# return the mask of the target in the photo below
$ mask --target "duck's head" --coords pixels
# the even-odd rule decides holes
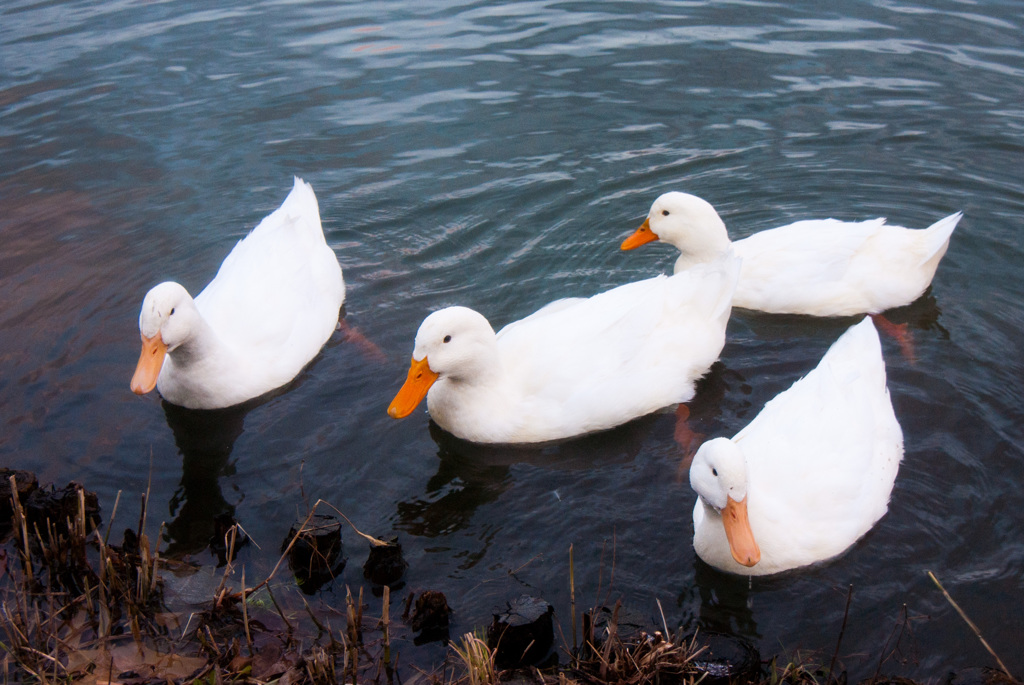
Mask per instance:
[[[642,225],[620,245],[622,250],[631,250],[653,241],[660,240],[667,242],[684,252],[699,255],[716,254],[728,248],[729,241],[725,226],[713,206],[699,197],[685,193],[674,191],[663,194],[656,199]]]
[[[137,394],[144,394],[153,390],[156,385],[166,354],[179,346],[190,337],[198,313],[191,297],[184,287],[174,282],[165,282],[152,288],[145,297],[139,319],[139,325],[142,341],[142,352],[131,382],[131,389]]]
[[[494,362],[495,334],[487,319],[474,310],[464,307],[450,307],[430,314],[422,323],[417,333],[411,364],[406,381],[389,406],[388,413],[392,418],[403,418],[409,415],[424,398],[434,383],[442,378],[454,381],[471,382],[492,370]]]
[[[760,552],[750,526],[747,510],[747,474],[746,459],[738,445],[728,438],[716,438],[703,444],[694,456],[690,469],[690,484],[705,503],[720,513],[731,553],[736,562],[747,567],[755,566],[760,559]]]

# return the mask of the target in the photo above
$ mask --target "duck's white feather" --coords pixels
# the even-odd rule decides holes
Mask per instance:
[[[846,332],[830,349],[816,368],[765,405],[756,418],[729,441],[721,438],[702,445],[691,466],[691,481],[701,495],[694,508],[694,548],[704,561],[722,570],[751,575],[771,574],[828,559],[845,551],[885,514],[903,452],[902,432],[892,409],[878,336],[869,317]],[[754,567],[741,566],[732,556],[719,512],[709,503],[716,500],[713,492],[700,492],[698,474],[714,462],[716,452],[728,452],[727,441],[732,443],[745,460],[747,505],[750,527],[762,556]]]
[[[707,371],[722,349],[739,262],[733,256],[685,273],[628,284],[589,298],[557,301],[492,335],[483,317],[462,308],[445,309],[428,316],[417,335],[414,359],[427,358],[431,369],[440,375],[427,396],[429,414],[441,427],[466,440],[493,443],[521,443],[551,441],[609,428],[669,405],[692,399],[695,381]],[[465,338],[455,331],[475,315],[487,329],[479,335],[479,353],[448,364],[447,358]],[[448,344],[441,342],[450,333],[453,339]]]
[[[874,313],[909,304],[922,295],[931,282],[962,213],[957,212],[924,229],[916,230],[888,224],[882,218],[859,222],[845,222],[832,219],[807,220],[763,231],[730,245],[744,262],[733,302],[734,306],[766,312],[834,316]],[[675,266],[675,272],[714,258],[730,246],[726,228],[717,213],[705,200],[684,193],[672,192],[657,198],[649,213],[647,224],[656,236],[682,250]]]
[[[281,207],[274,211],[233,248],[210,283],[193,301],[180,288],[178,309],[194,307],[197,321],[174,347],[167,341],[169,349],[156,387],[168,402],[191,408],[215,408],[231,406],[273,390],[291,381],[318,352],[336,328],[339,312],[345,296],[345,287],[338,259],[324,239],[316,197],[311,186],[296,177],[293,188]],[[166,316],[170,310],[156,306],[158,289],[166,287],[158,286],[147,296],[140,319],[140,328],[146,333],[147,317]]]

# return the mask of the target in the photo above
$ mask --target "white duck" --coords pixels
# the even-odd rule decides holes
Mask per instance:
[[[294,186],[284,203],[233,248],[208,286],[193,300],[185,288],[174,282],[161,283],[146,293],[139,319],[143,348],[130,388],[140,395],[157,388],[166,401],[192,409],[211,409],[235,405],[268,392],[289,382],[313,359],[336,328],[345,293],[342,272],[334,251],[326,244],[316,198],[310,185],[295,177]]]
[[[690,400],[694,393],[694,384],[720,355],[740,261],[731,257],[670,277],[663,276],[624,285],[586,299],[577,298],[555,301],[528,317],[504,327],[497,335],[482,314],[463,307],[450,307],[430,314],[418,329],[408,378],[387,411],[394,419],[408,416],[426,395],[429,413],[437,424],[460,438],[481,443],[534,443],[567,438],[612,427],[670,405]]]
[[[883,218],[859,222],[844,222],[832,219],[806,220],[758,233],[731,243],[722,219],[708,202],[698,197],[678,191],[661,195],[653,204],[646,220],[621,246],[624,251],[660,239],[683,251],[673,267],[676,272],[715,258],[732,248],[744,262],[733,303],[736,307],[775,313],[841,316],[879,312],[911,303],[926,291],[948,246],[949,239],[963,213],[957,212],[920,231],[887,224]]]
[[[699,496],[693,512],[695,552],[707,563],[728,572],[747,575],[767,575],[825,560],[840,554],[871,529],[885,513],[903,453],[902,432],[891,405],[878,335],[870,318],[863,319],[835,342],[815,369],[766,404],[754,420],[731,439],[716,438],[700,446],[690,467],[690,484]]]

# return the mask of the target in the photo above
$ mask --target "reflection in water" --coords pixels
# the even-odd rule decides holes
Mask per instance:
[[[439,464],[437,473],[429,479],[423,496],[410,502],[398,502],[397,511],[403,529],[414,535],[430,538],[452,533],[465,527],[479,506],[497,499],[508,487],[508,465],[492,465],[483,459],[478,459],[471,449],[464,453],[463,447],[481,449],[481,447],[458,439],[445,432],[431,421],[429,425],[430,435],[438,445]]]
[[[923,296],[911,304],[879,314],[871,315],[877,329],[882,335],[893,338],[900,346],[903,357],[910,363],[916,363],[917,355],[911,327],[923,330],[936,329],[948,340],[949,336],[948,332],[938,324],[938,308],[929,288]]]
[[[755,641],[761,637],[753,614],[751,577],[722,573],[695,557],[694,562],[694,582],[692,587],[679,595],[678,603],[681,607],[696,602],[697,597],[691,597],[694,590],[699,595],[700,609],[694,608],[695,614],[686,619],[683,626],[688,631],[698,629],[736,635]]]
[[[319,353],[308,366],[287,384],[243,403],[228,408],[208,410],[192,410],[161,400],[166,420],[173,433],[175,442],[183,458],[181,483],[169,502],[169,510],[174,519],[167,525],[165,537],[170,543],[165,554],[173,559],[196,553],[208,547],[219,559],[221,566],[225,561],[224,532],[234,525],[235,506],[224,498],[218,480],[222,476],[235,475],[234,465],[229,459],[236,441],[243,432],[245,417],[256,408],[289,392],[303,382],[308,372],[323,356]],[[332,335],[323,348],[328,349],[341,343],[341,337]],[[249,541],[240,530],[236,548]],[[340,317],[346,312],[342,306]],[[364,339],[364,345],[373,345]]]
[[[165,556],[176,558],[199,552],[210,545],[216,529],[216,521],[234,517],[235,504],[230,503],[224,498],[218,481],[219,477],[234,474],[234,466],[229,460],[235,442],[244,430],[244,418],[254,405],[249,403],[226,409],[210,410],[190,410],[163,401],[162,405],[176,444],[183,458],[181,484],[170,500],[169,510],[173,520],[167,525],[165,537],[169,543]]]
[[[479,506],[494,501],[510,487],[509,474],[511,465],[526,464],[557,470],[579,470],[634,461],[659,416],[649,415],[613,429],[569,440],[537,445],[492,445],[469,442],[447,432],[431,421],[429,425],[430,436],[438,446],[439,465],[437,473],[429,479],[423,498],[398,503],[398,513],[402,528],[415,536],[435,537],[453,533],[467,526]]]
[[[889,310],[885,312],[886,317],[891,321],[898,324],[906,324],[912,327],[923,331],[932,330],[939,331],[943,340],[948,340],[950,336],[948,331],[938,323],[941,312],[936,299],[932,292],[932,286],[929,286],[923,295],[913,302],[905,306]]]
[[[791,314],[770,314],[734,308],[734,321],[745,327],[761,342],[788,342],[800,338],[838,337],[844,331],[861,320],[864,315],[828,318]],[[937,331],[943,339],[949,339],[949,333],[939,322],[941,312],[930,285],[923,295],[913,302],[902,307],[887,310],[882,314],[892,325],[923,331]]]
[[[739,391],[745,396],[749,395],[751,390],[749,385],[741,374],[728,368],[725,363],[720,360],[713,363],[708,373],[697,382],[693,399],[687,404],[691,420],[709,421],[721,415],[724,403],[731,387],[730,382],[736,383],[739,387]],[[749,401],[741,400],[741,402],[749,406]]]

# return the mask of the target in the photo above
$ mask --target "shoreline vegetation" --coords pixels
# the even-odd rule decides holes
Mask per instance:
[[[361,532],[330,504],[319,500],[282,546],[280,559],[265,579],[247,579],[244,566],[237,568],[232,560],[245,535],[236,524],[225,529],[224,565],[214,571],[160,556],[160,531],[153,542],[146,532],[146,496],[136,528],[125,529],[120,545],[109,542],[118,501],[104,530],[96,497],[74,482],[62,490],[39,488],[32,473],[1,469],[0,530],[5,541],[0,555],[0,644],[4,682],[110,684],[175,683],[275,683],[281,685],[344,683],[451,685],[491,685],[507,681],[522,685],[665,685],[706,683],[748,685],[846,685],[847,676],[837,661],[846,622],[829,654],[763,658],[752,645],[736,637],[699,632],[685,636],[671,632],[658,603],[661,626],[645,626],[620,605],[577,610],[570,546],[571,636],[553,634],[551,606],[541,599],[524,597],[512,601],[490,626],[448,640],[449,607],[442,592],[431,591],[392,600],[390,585],[402,577],[406,566],[396,541],[379,540]],[[347,586],[344,608],[312,608],[308,602],[278,601],[282,583],[324,582],[340,571],[340,523],[317,509],[331,508],[370,544],[375,566],[363,569],[381,604]],[[934,582],[999,665],[949,673],[946,685],[1018,684],[961,608],[932,575]],[[444,662],[430,671],[402,662],[402,652],[416,644],[440,640],[446,645]],[[176,607],[169,586],[187,584],[198,575],[206,579],[190,607]],[[882,675],[887,644],[874,677],[862,682],[915,685],[910,679]]]

